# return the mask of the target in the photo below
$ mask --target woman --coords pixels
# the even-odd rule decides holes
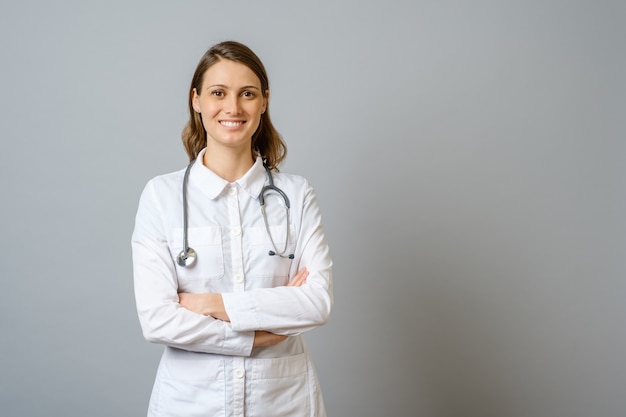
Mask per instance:
[[[327,323],[332,305],[332,263],[324,234],[320,211],[313,189],[304,178],[278,172],[278,166],[285,157],[286,147],[271,122],[268,111],[269,87],[265,69],[258,57],[246,46],[230,41],[214,45],[202,57],[193,77],[189,97],[190,118],[183,132],[183,142],[192,164],[187,169],[154,178],[145,187],[140,200],[132,241],[136,304],[143,333],[148,341],[165,345],[151,396],[148,415],[180,417],[205,416],[326,416],[317,378],[301,334]],[[265,188],[271,181],[280,190]]]

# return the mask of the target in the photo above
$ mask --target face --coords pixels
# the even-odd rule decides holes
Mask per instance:
[[[254,72],[245,65],[237,62],[222,59],[210,67],[205,73],[200,91],[193,90],[192,102],[194,110],[200,114],[207,134],[207,147],[224,147],[250,149],[252,136],[259,126],[261,116],[266,110],[269,93],[261,91],[261,82]]]

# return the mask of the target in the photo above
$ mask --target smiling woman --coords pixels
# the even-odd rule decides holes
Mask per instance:
[[[195,159],[200,151],[207,146],[209,132],[207,127],[211,126],[211,117],[216,116],[215,111],[221,112],[222,121],[225,127],[229,122],[240,123],[245,122],[247,133],[252,125],[251,148],[263,156],[270,169],[276,169],[286,156],[286,147],[271,121],[268,108],[269,92],[269,80],[263,64],[260,60],[249,48],[237,42],[228,41],[215,45],[204,54],[199,63],[192,79],[188,103],[190,118],[183,131],[183,141],[190,160]],[[240,108],[247,102],[262,104],[261,108],[245,105],[245,109]],[[257,116],[252,120],[247,120],[241,112],[243,109],[248,115]],[[232,120],[233,110],[237,112]],[[210,100],[212,95],[216,100]],[[205,101],[207,108],[203,109]],[[212,107],[209,103],[216,103]],[[234,109],[228,107],[235,105]],[[225,103],[218,105],[220,101]]]
[[[228,60],[220,60],[208,69],[203,76],[202,84],[199,89],[193,88],[192,93],[192,101],[194,110],[201,115],[201,119],[205,130],[207,140],[204,164],[211,168],[208,155],[212,156],[214,160],[219,161],[223,160],[218,156],[223,152],[232,152],[235,148],[241,156],[248,159],[251,146],[252,135],[259,125],[261,116],[266,110],[269,94],[269,90],[262,91],[259,78],[244,64]],[[237,178],[240,173],[234,173]]]
[[[236,42],[224,42],[213,47],[203,56],[193,78],[189,95],[190,119],[183,131],[183,141],[191,162],[186,169],[154,178],[146,186],[140,200],[132,240],[135,292],[138,315],[146,339],[165,346],[150,401],[148,415],[153,417],[236,416],[297,416],[324,417],[326,413],[316,373],[301,334],[327,323],[333,301],[332,264],[315,193],[305,178],[278,172],[278,166],[285,156],[286,147],[271,122],[268,112],[269,89],[266,72],[258,58],[248,47]]]

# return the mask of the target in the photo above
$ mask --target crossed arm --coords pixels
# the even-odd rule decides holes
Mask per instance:
[[[218,293],[203,293],[199,294],[185,293],[179,293],[179,304],[188,310],[206,316],[211,316],[217,319],[229,322],[230,318],[225,308],[223,301],[222,294]],[[253,347],[271,346],[281,342],[288,337],[284,335],[280,335],[265,331],[255,331]],[[286,286],[289,287],[299,287],[305,284],[309,273],[307,269],[303,268],[294,276]]]
[[[180,293],[176,265],[172,258],[171,242],[167,237],[168,219],[173,216],[170,201],[165,197],[170,195],[170,185],[160,177],[147,184],[141,197],[131,241],[132,245],[134,284],[137,311],[144,338],[150,342],[190,351],[225,355],[248,356],[253,346],[271,346],[285,340],[285,335],[297,335],[322,325],[327,322],[333,300],[332,291],[332,261],[324,236],[320,213],[313,190],[307,183],[302,186],[304,191],[300,230],[296,244],[298,249],[297,264],[307,266],[311,272],[301,271],[295,274],[288,285],[271,288],[256,288],[250,291],[196,294]]]

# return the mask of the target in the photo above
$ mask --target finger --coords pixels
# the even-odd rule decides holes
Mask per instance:
[[[303,284],[303,283],[306,279],[308,272],[306,269],[303,269],[297,273],[293,281],[295,286],[299,286]]]
[[[299,282],[303,273],[303,270],[297,272],[291,279],[288,283],[287,286],[299,286],[300,284],[300,282]]]
[[[306,280],[309,274],[309,271],[305,268],[304,268],[298,272],[293,278],[290,283],[290,286],[300,286],[307,282],[306,281]]]

